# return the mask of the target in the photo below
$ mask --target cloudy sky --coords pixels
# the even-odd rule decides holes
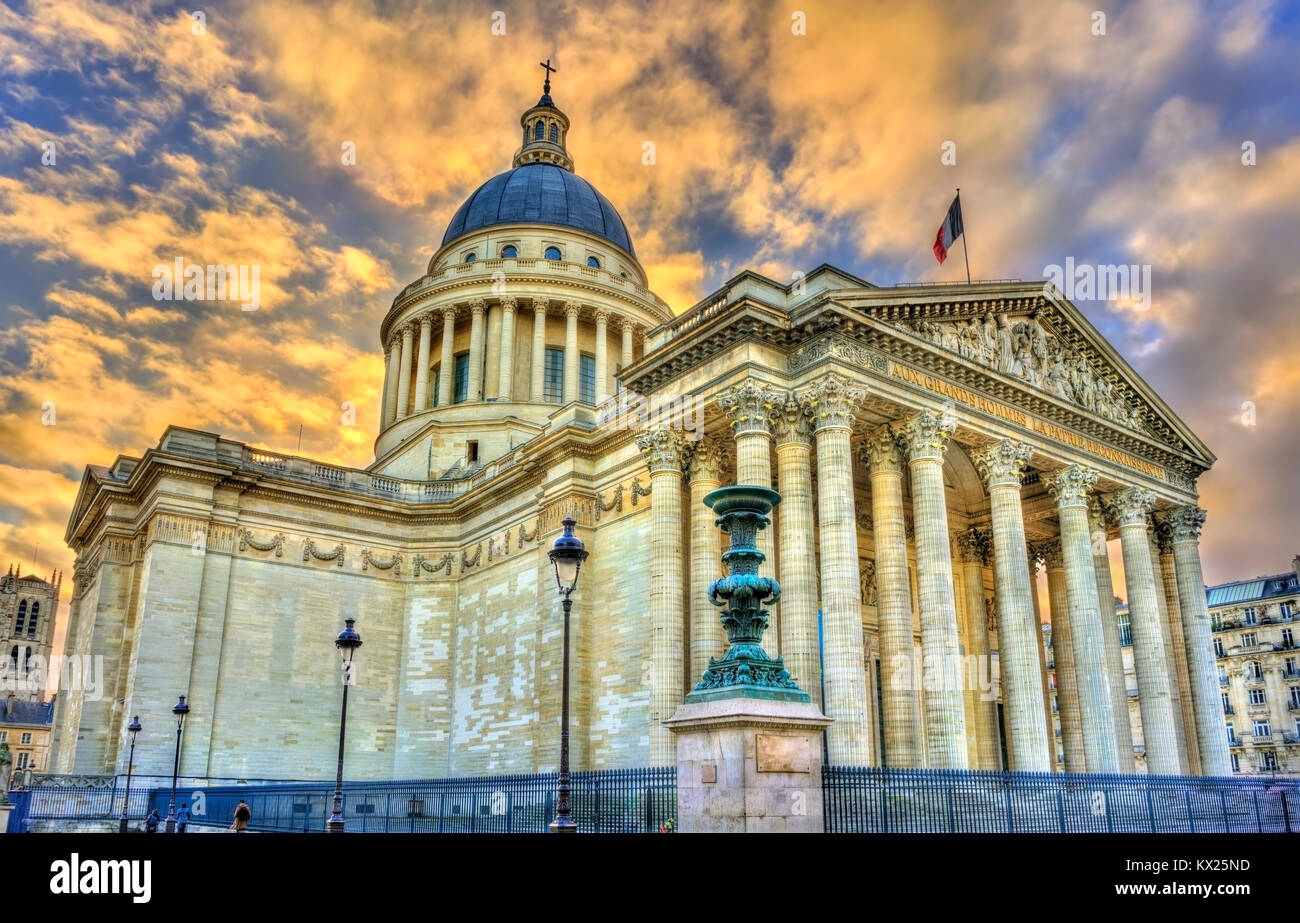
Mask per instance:
[[[474,3],[262,2],[202,4],[202,19],[166,2],[0,2],[0,560],[72,569],[62,538],[84,465],[144,452],[172,422],[285,451],[302,453],[360,467],[370,462],[382,376],[377,327],[396,290],[420,274],[457,205],[484,179],[507,168],[518,139],[518,114],[538,97],[542,58],[558,64],[552,95],[573,121],[569,147],[579,169],[621,209],[655,290],[680,312],[743,267],[783,279],[827,261],[879,283],[963,278],[960,257],[938,267],[929,247],[955,186],[962,187],[974,277],[1039,279],[1049,263],[1149,264],[1153,283],[1148,311],[1121,302],[1079,301],[1080,307],[1220,458],[1200,489],[1210,516],[1201,547],[1210,583],[1284,570],[1300,549],[1297,416],[1300,380],[1300,14],[1280,3],[1115,2],[791,3]],[[261,266],[261,309],[246,313],[233,303],[154,301],[152,267],[180,257],[191,262]],[[360,408],[356,427],[338,426],[343,400]],[[345,142],[356,145],[356,165],[341,163]],[[643,142],[655,143],[655,164],[643,163]],[[955,145],[956,164],[940,161],[946,142]],[[1254,426],[1243,422],[1243,402],[1254,402]]]

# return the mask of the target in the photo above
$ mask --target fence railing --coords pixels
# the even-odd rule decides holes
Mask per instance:
[[[1300,781],[1288,778],[1211,778],[1164,776],[917,770],[829,766],[823,767],[823,802],[826,832],[913,832],[917,833],[974,832],[1122,832],[1127,833],[1300,832]]]
[[[23,806],[22,817],[28,822],[42,820],[62,820],[79,821],[117,819],[121,814],[125,793],[123,788],[96,786],[62,786],[58,787],[34,787],[21,792],[10,793],[10,799]],[[150,789],[142,787],[132,787],[127,808],[129,817],[142,821],[149,809]]]
[[[347,832],[402,833],[544,833],[555,815],[556,774],[538,774],[344,784],[344,815]],[[626,833],[654,832],[676,816],[676,770],[672,768],[644,768],[573,773],[571,810],[581,832]],[[272,832],[323,832],[332,810],[334,787],[330,782],[271,786],[244,785],[178,789],[177,804],[188,803],[192,826],[229,827],[239,799],[248,802],[251,813],[250,830]],[[170,790],[154,789],[144,812],[152,808],[166,816]]]

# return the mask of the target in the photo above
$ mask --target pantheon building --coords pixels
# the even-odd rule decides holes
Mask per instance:
[[[349,707],[348,776],[358,779],[424,778],[554,770],[558,760],[562,618],[547,549],[569,514],[591,553],[574,596],[572,761],[578,770],[672,764],[674,741],[664,724],[724,646],[725,634],[705,589],[721,572],[722,537],[701,497],[725,483],[771,484],[783,497],[760,543],[783,590],[764,643],[831,719],[827,755],[837,765],[1125,773],[1138,762],[1153,774],[1231,774],[1198,546],[1197,480],[1214,456],[1065,297],[1038,281],[881,287],[825,264],[785,284],[746,270],[693,306],[670,306],[652,292],[617,209],[573,169],[567,119],[548,92],[521,116],[521,142],[510,167],[475,190],[454,215],[424,274],[399,291],[378,326],[385,380],[373,463],[349,469],[174,425],[144,455],[87,467],[66,536],[77,558],[66,653],[102,658],[102,689],[59,695],[53,772],[125,773],[131,716],[141,716],[136,772],[170,774],[175,727],[169,711],[180,693],[191,703],[179,765],[187,780],[332,779],[341,685],[333,639],[349,616],[363,637]],[[1130,719],[1113,598],[1128,599],[1140,707]],[[1106,543],[1119,539],[1125,583],[1110,572]],[[1039,629],[1052,623],[1054,683]],[[1045,568],[1049,605],[1038,604],[1038,570]]]

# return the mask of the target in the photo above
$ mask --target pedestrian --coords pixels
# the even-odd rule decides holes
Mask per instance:
[[[146,817],[146,833],[156,833],[160,822],[160,817],[156,808]]]
[[[190,818],[190,813],[188,809],[188,803],[183,803],[181,809],[177,814],[176,833],[182,833],[186,832],[186,827]]]
[[[251,817],[251,810],[249,806],[242,798],[238,803],[234,813],[234,821],[231,828],[238,833],[247,831]]]

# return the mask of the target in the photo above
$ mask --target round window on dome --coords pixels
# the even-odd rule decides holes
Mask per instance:
[[[470,263],[476,260],[476,253],[472,251],[465,255],[464,262],[466,263]]]
[[[559,248],[552,246],[545,249],[544,255],[547,260],[560,261],[563,257]]]
[[[592,268],[600,268],[600,262],[598,258],[594,256],[589,256],[587,259],[587,265]]]
[[[502,258],[513,258],[517,257],[517,248],[512,245],[508,245],[502,248],[501,255]]]

